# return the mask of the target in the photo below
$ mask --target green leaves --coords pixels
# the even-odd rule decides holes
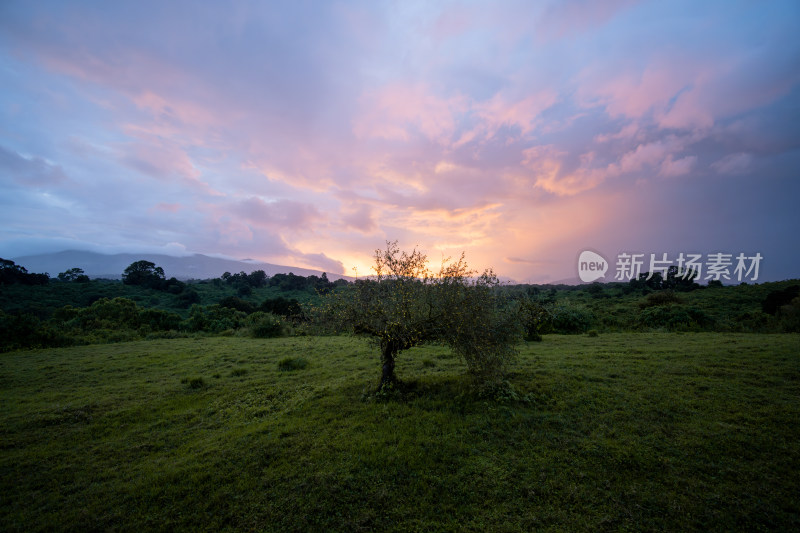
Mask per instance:
[[[400,251],[396,242],[387,242],[386,250],[375,250],[375,277],[357,281],[345,290],[328,296],[313,313],[316,322],[333,331],[350,333],[375,339],[382,349],[382,357],[393,359],[400,351],[429,342],[441,342],[447,344],[466,361],[471,373],[484,377],[500,375],[507,362],[517,353],[514,347],[521,337],[518,314],[511,303],[503,301],[498,290],[499,281],[492,271],[488,270],[479,276],[468,267],[463,254],[454,262],[443,261],[438,273],[434,274],[428,269],[426,256],[415,249],[410,253]]]

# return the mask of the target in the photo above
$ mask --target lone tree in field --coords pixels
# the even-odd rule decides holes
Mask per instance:
[[[490,269],[477,277],[467,266],[463,254],[458,261],[442,265],[438,273],[433,273],[428,269],[426,256],[415,249],[410,254],[399,250],[396,242],[387,242],[387,249],[375,251],[374,276],[360,280],[343,290],[327,297],[317,316],[339,331],[346,331],[373,339],[380,348],[382,371],[379,389],[396,382],[395,361],[400,351],[429,342],[443,342],[465,359],[470,372],[486,380],[500,375],[505,364],[516,354],[515,345],[520,336],[520,328],[514,312],[504,306],[495,288],[499,282]]]

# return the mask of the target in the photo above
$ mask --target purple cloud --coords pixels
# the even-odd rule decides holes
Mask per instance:
[[[586,246],[613,251],[650,244],[671,248],[716,249],[723,245],[772,250],[776,278],[794,272],[800,253],[778,246],[798,222],[796,210],[782,203],[797,190],[800,76],[796,63],[800,45],[794,36],[799,7],[793,2],[595,2],[574,0],[548,3],[380,4],[365,2],[272,5],[245,1],[223,6],[191,2],[83,3],[5,1],[0,10],[0,188],[5,197],[0,246],[27,238],[50,242],[84,241],[90,246],[177,247],[191,251],[313,265],[337,273],[366,272],[371,251],[386,239],[424,247],[432,257],[467,251],[477,268],[494,265],[516,280],[570,278],[575,253]],[[727,204],[701,207],[698,199],[718,197],[723,187]],[[753,228],[743,226],[741,212],[751,217]]]

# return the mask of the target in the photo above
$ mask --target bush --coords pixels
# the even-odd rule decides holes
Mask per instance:
[[[778,311],[779,324],[781,331],[788,332],[800,332],[800,297],[796,297],[787,305],[782,306]]]
[[[278,364],[278,369],[281,371],[292,371],[304,369],[308,366],[308,361],[303,358],[296,358],[288,357],[281,360]]]
[[[681,302],[681,300],[673,291],[668,289],[655,292],[648,294],[644,301],[639,303],[639,307],[643,309],[648,307],[659,306],[663,306]]]
[[[646,328],[659,329],[664,329],[672,331],[699,331],[713,326],[713,321],[704,311],[694,308],[687,308],[680,306],[657,306],[645,309],[641,314],[639,320],[640,325]]]
[[[551,310],[551,305],[542,302],[534,298],[528,296],[522,298],[519,302],[519,319],[523,328],[523,339],[528,342],[533,341],[538,342],[542,340],[541,334],[552,332],[553,328],[553,314]]]
[[[593,315],[587,310],[565,305],[558,305],[553,310],[553,328],[554,332],[564,334],[576,334],[586,332],[590,327],[593,321]]]
[[[140,323],[151,331],[164,331],[175,330],[179,328],[182,319],[179,315],[159,309],[145,309],[140,311]]]
[[[800,294],[800,285],[793,285],[781,290],[777,290],[770,292],[761,304],[763,312],[771,315],[775,315],[781,307],[790,304],[790,302]]]
[[[142,324],[139,309],[134,301],[126,298],[117,297],[113,299],[101,298],[87,308],[80,309],[75,317],[67,325],[76,326],[83,330],[114,329],[129,329],[138,330]]]
[[[41,321],[35,316],[28,314],[7,314],[0,310],[0,352],[9,351],[19,349],[69,346],[74,343],[73,339],[50,325]]]
[[[251,303],[244,300],[238,297],[233,296],[229,296],[219,301],[220,306],[228,308],[237,310],[243,312],[247,314],[253,314],[256,310],[255,306]]]
[[[190,307],[191,305],[200,303],[200,297],[196,290],[188,288],[185,288],[177,297],[177,303],[178,307],[185,309]]]
[[[299,303],[296,299],[287,299],[282,296],[271,299],[266,299],[260,306],[258,310],[287,317],[294,316],[298,316],[302,315],[302,309]]]
[[[181,383],[188,384],[190,389],[199,389],[205,387],[205,380],[201,377],[194,377],[190,378],[182,378]]]
[[[246,323],[247,315],[240,311],[224,307],[218,305],[204,306],[194,305],[191,309],[189,318],[184,322],[184,326],[191,331],[197,332],[201,331],[218,334],[227,330],[232,330],[242,328]]]
[[[260,311],[252,314],[248,319],[250,335],[255,338],[271,338],[283,336],[284,330],[283,323],[280,317],[270,313],[265,313]]]

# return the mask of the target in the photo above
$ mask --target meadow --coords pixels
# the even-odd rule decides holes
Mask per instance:
[[[284,531],[399,531],[796,530],[800,528],[800,334],[780,334],[639,332],[590,335],[545,335],[542,342],[524,344],[504,386],[494,392],[472,386],[463,362],[439,346],[418,347],[401,354],[396,371],[406,385],[397,394],[373,395],[380,373],[376,348],[353,337],[196,337],[7,352],[0,355],[0,529],[7,531],[83,530]]]

